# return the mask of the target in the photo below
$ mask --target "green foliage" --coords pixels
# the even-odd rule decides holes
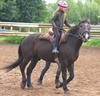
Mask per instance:
[[[96,3],[100,4],[100,0],[94,0]]]
[[[5,43],[3,42],[10,43],[20,43],[23,39],[25,37],[19,36],[15,35],[17,36],[0,36],[0,42],[2,42]],[[100,48],[100,39],[88,39],[90,40],[82,45],[86,46],[99,46]]]
[[[55,11],[57,7],[57,3],[51,4],[46,5],[46,0],[0,0],[0,21],[8,21],[13,22],[11,21],[22,22],[35,22],[33,23],[42,22],[49,22],[51,20],[53,12],[55,12]],[[79,22],[77,21],[81,18],[89,18],[91,22],[91,24],[96,24],[100,23],[100,18],[97,17],[100,16],[100,10],[99,12],[100,6],[100,0],[84,0],[85,2],[86,3],[82,3],[82,0],[78,0],[77,4],[75,1],[76,0],[64,0],[68,2],[69,6],[67,11],[68,17],[70,23],[74,23]],[[56,0],[58,1],[60,0]]]
[[[22,36],[1,36],[0,38],[0,42],[2,42],[5,43],[3,42],[10,43],[20,43],[23,38]]]
[[[33,3],[34,8],[33,6],[34,10],[33,11],[33,21],[38,22],[40,22],[43,21],[41,22],[45,21],[48,15],[48,11],[46,9],[46,5],[44,1],[40,0],[34,0]],[[41,18],[40,19],[40,17],[41,17]]]
[[[40,0],[16,0],[16,5],[18,9],[18,15],[19,13],[18,20],[18,21],[25,22],[38,22],[45,21],[47,16],[46,14],[48,14],[47,10],[46,9],[46,5],[44,1]]]
[[[88,46],[100,46],[100,39],[90,39],[89,41],[83,44],[83,45]]]
[[[71,24],[72,23],[77,23],[75,22],[79,21],[80,17],[80,13],[81,9],[80,11],[78,4],[77,6],[76,3],[72,0],[68,0],[70,1],[67,0],[68,4],[69,4],[67,15],[68,13],[68,18]]]
[[[100,5],[100,1],[98,0],[84,0],[85,2],[86,3],[82,3],[82,0],[78,0],[77,4],[76,2],[73,1],[75,0],[66,0],[68,3],[69,4],[68,13],[69,16],[68,16],[71,23],[75,23],[76,22],[80,19],[82,18],[83,20],[83,18],[90,19],[91,23],[92,24],[96,24],[100,23],[99,21],[100,21],[98,17],[100,14],[100,10],[99,12],[100,7],[99,3]]]
[[[85,19],[83,18],[90,19],[92,25],[93,24],[98,24],[100,20],[99,20],[98,16],[100,16],[100,10],[99,12],[100,7],[98,1],[99,0],[83,0],[86,2],[84,3],[83,4],[82,0],[78,0],[77,4],[75,1],[76,0],[65,0],[67,1],[69,6],[67,10],[68,18],[70,22],[71,23],[75,23],[79,21],[79,19]],[[57,3],[55,4],[49,4],[49,8],[51,17],[52,17],[52,13],[54,12],[57,7],[56,5],[57,5]]]
[[[85,7],[83,9],[83,14],[82,12],[83,16],[81,17],[89,18],[90,19],[92,24],[97,24],[98,22],[97,16],[99,15],[99,8],[98,10],[99,7],[97,3],[95,2],[90,2],[92,3],[88,2],[89,3],[85,4]],[[88,10],[87,11],[87,9],[88,9]]]
[[[1,0],[0,3],[0,21],[10,21],[25,22],[44,22],[48,20],[49,12],[46,7],[46,4],[44,0]]]
[[[16,10],[15,1],[13,0],[4,0],[4,2],[2,1],[3,2],[0,1],[2,6],[0,8],[0,21],[15,21],[16,17],[15,18],[16,14]]]

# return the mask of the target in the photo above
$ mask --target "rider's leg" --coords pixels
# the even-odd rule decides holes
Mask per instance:
[[[52,43],[53,48],[52,53],[59,53],[58,48],[59,41],[60,37],[60,32],[58,28],[53,28],[54,34],[54,39]]]

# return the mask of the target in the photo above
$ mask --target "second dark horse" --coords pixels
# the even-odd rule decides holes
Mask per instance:
[[[20,44],[18,52],[19,56],[17,60],[12,64],[6,67],[5,68],[9,71],[13,69],[19,65],[22,76],[21,88],[25,88],[26,84],[30,89],[32,86],[31,79],[31,75],[32,71],[36,65],[39,60],[42,59],[46,61],[48,63],[54,62],[54,57],[52,53],[52,47],[51,43],[47,40],[42,39],[39,39],[40,34],[33,34],[35,35],[31,35],[25,38]],[[90,29],[90,24],[88,20],[85,20],[81,21],[76,25],[69,30],[65,37],[65,42],[61,43],[59,47],[59,52],[58,56],[60,64],[59,62],[58,66],[59,70],[57,72],[56,81],[56,85],[59,81],[59,76],[61,70],[62,73],[62,78],[63,80],[62,85],[64,92],[66,92],[68,91],[67,84],[73,79],[74,75],[73,69],[74,67],[74,63],[77,59],[79,55],[79,50],[83,42],[87,41],[89,39]],[[26,66],[29,62],[31,62],[30,63],[27,69],[26,73],[25,75],[25,70]],[[67,78],[67,67],[70,75],[68,79]]]

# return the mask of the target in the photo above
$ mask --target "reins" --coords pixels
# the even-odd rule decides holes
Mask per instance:
[[[80,34],[76,35],[77,34],[68,33],[68,35],[75,37],[78,39],[82,39],[82,36]]]

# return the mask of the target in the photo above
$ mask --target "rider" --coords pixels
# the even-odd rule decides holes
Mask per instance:
[[[71,26],[68,24],[66,15],[65,11],[68,7],[67,1],[66,3],[64,0],[62,0],[58,2],[58,8],[56,12],[55,11],[54,15],[52,19],[52,23],[54,34],[54,39],[52,43],[53,44],[53,48],[52,53],[59,53],[57,46],[58,48],[58,44],[61,36],[62,31],[60,30],[63,29],[63,25],[65,24],[66,26],[70,28]]]

